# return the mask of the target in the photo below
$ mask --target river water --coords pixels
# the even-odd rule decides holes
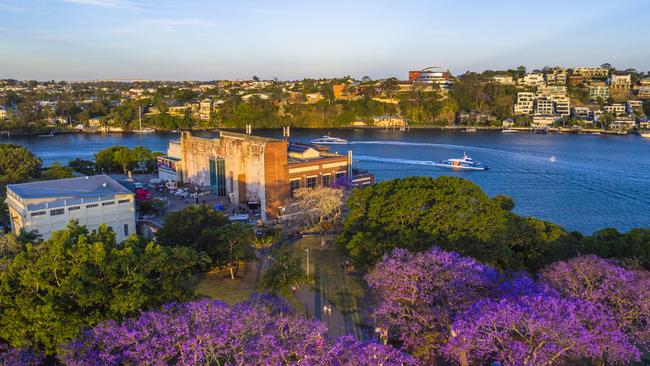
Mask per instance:
[[[604,227],[614,227],[623,231],[636,227],[650,227],[650,140],[634,135],[625,136],[553,134],[541,135],[524,132],[508,134],[492,131],[469,133],[428,130],[412,130],[408,132],[362,129],[336,130],[301,130],[293,129],[291,140],[305,142],[329,132],[334,136],[349,139],[350,145],[334,146],[330,150],[342,153],[352,149],[356,167],[372,171],[379,180],[383,180],[415,175],[428,176],[452,175],[469,179],[481,186],[489,195],[506,194],[514,197],[517,213],[553,221],[570,230],[577,230],[587,234]],[[0,142],[12,142],[26,146],[40,157],[47,166],[55,161],[66,162],[75,158],[93,159],[94,152],[113,145],[137,146],[142,145],[155,151],[166,151],[168,139],[177,139],[179,134],[123,135],[119,134],[99,135],[73,134],[46,138],[30,137],[1,138]],[[434,162],[448,158],[461,157],[463,152],[491,167],[489,171],[453,171],[433,166]],[[256,134],[272,137],[281,137],[281,130],[259,130]],[[211,136],[207,132],[196,135]]]

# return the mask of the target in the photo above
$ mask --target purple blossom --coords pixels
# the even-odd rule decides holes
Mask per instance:
[[[444,351],[447,357],[453,360],[459,360],[465,356],[470,363],[480,364],[489,361],[497,361],[506,366],[510,365],[525,366],[574,364],[579,360],[587,359],[594,362],[605,361],[614,364],[626,364],[632,361],[638,361],[640,356],[638,349],[632,345],[628,336],[619,329],[617,322],[597,305],[589,302],[577,299],[566,299],[551,295],[535,295],[516,298],[511,297],[498,300],[484,300],[477,303],[459,315],[452,328],[452,336]]]
[[[359,343],[345,337],[332,345],[326,335],[326,327],[322,322],[309,320],[291,313],[286,305],[276,299],[262,297],[232,307],[218,301],[202,300],[180,304],[174,303],[166,305],[160,310],[144,312],[137,318],[118,323],[111,321],[99,325],[89,331],[77,342],[69,344],[64,355],[64,361],[69,365],[171,364],[188,365],[206,364],[227,365],[282,365],[291,364],[312,365],[394,365],[415,364],[410,357],[391,347],[372,343]]]
[[[585,255],[566,261],[557,262],[549,266],[541,272],[540,277],[542,283],[556,290],[564,296],[586,300],[602,305],[612,314],[623,329],[636,343],[646,348],[650,346],[650,273],[642,270],[632,271],[618,266],[614,261],[603,259],[593,255]]]
[[[499,276],[495,270],[476,261],[453,252],[446,252],[436,247],[425,252],[411,253],[403,249],[396,249],[383,258],[366,277],[369,286],[377,295],[377,304],[371,313],[378,327],[388,329],[388,337],[402,344],[405,349],[424,361],[431,360],[439,354],[439,349],[447,340],[455,314],[496,290],[498,284]]]

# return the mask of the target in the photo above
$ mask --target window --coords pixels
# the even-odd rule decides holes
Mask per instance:
[[[127,237],[128,237],[129,233],[129,229],[128,224],[124,224],[123,226],[124,236]]]
[[[130,199],[126,199],[122,200],[120,200],[117,202],[121,204],[125,203],[129,203],[130,201]]]
[[[98,207],[98,204],[94,203],[96,204],[90,204],[86,205],[86,207],[87,209],[94,208]]]
[[[115,203],[115,201],[106,201],[108,202],[104,202],[103,201],[102,206],[107,206],[116,204]]]
[[[322,178],[322,186],[325,187],[330,187],[331,185],[331,174],[324,174]]]
[[[341,172],[336,172],[336,179],[337,181],[344,177],[345,177],[346,173],[343,171],[339,171]]]
[[[291,197],[294,197],[295,191],[300,188],[300,179],[292,179],[294,180],[290,180],[290,193]]]
[[[68,211],[72,211],[79,210],[80,208],[80,206],[71,206],[73,207],[69,207],[68,210]]]
[[[65,211],[62,207],[61,209],[58,209],[50,210],[50,215],[52,216],[63,215]]]
[[[29,215],[32,217],[45,215],[46,213],[46,211],[36,211],[38,212],[33,212]]]
[[[312,176],[314,177],[307,177],[306,182],[306,186],[309,188],[315,188],[316,186],[317,181],[316,176]]]

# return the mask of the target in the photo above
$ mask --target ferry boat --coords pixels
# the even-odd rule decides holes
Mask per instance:
[[[481,163],[472,159],[465,152],[463,157],[459,159],[448,159],[434,165],[440,167],[453,169],[476,170],[489,170],[488,166]]]
[[[311,140],[312,145],[313,144],[322,144],[339,145],[343,145],[348,144],[348,141],[344,139],[335,137],[331,137],[330,135],[326,135],[316,139]]]

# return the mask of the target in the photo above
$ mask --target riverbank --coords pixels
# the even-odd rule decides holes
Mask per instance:
[[[411,125],[404,128],[396,127],[366,126],[315,127],[292,127],[293,129],[302,130],[385,130],[406,132],[413,130],[452,131],[463,131],[472,128],[478,131],[491,131],[514,130],[520,132],[535,132],[537,129],[530,127],[512,127],[506,128],[495,126],[480,126],[458,125],[445,126],[433,125]],[[47,130],[31,132],[0,130],[0,138],[13,137],[28,137],[45,136],[49,137],[51,132],[55,135],[77,134],[100,135],[108,134],[139,135],[142,134],[129,130],[124,130],[120,128],[105,129],[93,128],[86,128],[83,130],[69,129],[63,130]],[[639,130],[622,131],[593,128],[550,127],[546,129],[548,133],[577,134],[602,134],[615,135],[640,134]],[[184,130],[199,133],[206,133],[215,132],[219,129],[210,129],[198,128],[194,129]],[[155,134],[160,133],[164,134],[180,132],[178,130],[162,129],[156,129],[156,131],[148,134]],[[241,128],[228,127],[224,127],[223,130],[230,131],[241,131]],[[253,130],[279,130],[279,128],[270,128],[260,127]]]

